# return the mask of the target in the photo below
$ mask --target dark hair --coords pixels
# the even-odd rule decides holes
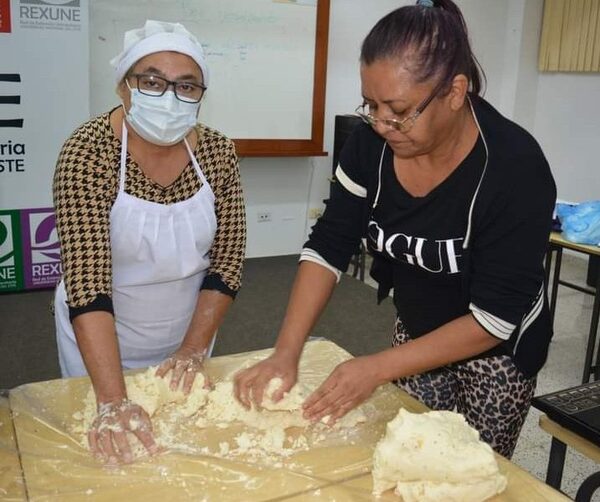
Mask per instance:
[[[470,46],[466,24],[461,12],[452,0],[433,0],[434,7],[422,5],[405,6],[393,11],[378,21],[363,41],[360,59],[363,64],[368,65],[381,59],[407,56],[410,65],[409,69],[413,74],[417,82],[424,82],[434,76],[440,76],[440,86],[448,86],[456,74],[464,74],[470,81],[470,92],[477,95],[482,92],[482,82],[485,83],[485,76]]]

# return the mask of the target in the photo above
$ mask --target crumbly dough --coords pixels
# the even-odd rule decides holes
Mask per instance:
[[[227,428],[236,423],[246,426],[246,430],[236,435],[233,442],[220,442],[217,451],[210,452],[205,447],[199,450],[204,453],[227,458],[242,455],[273,461],[308,448],[310,442],[304,434],[286,435],[286,430],[293,427],[312,430],[319,433],[315,443],[325,438],[327,430],[347,431],[368,419],[361,408],[353,410],[331,427],[327,426],[327,417],[314,427],[303,416],[302,405],[312,390],[300,381],[276,403],[271,398],[283,382],[280,378],[273,378],[267,385],[261,408],[244,408],[234,396],[234,383],[230,380],[218,382],[212,390],[204,388],[204,376],[198,373],[189,396],[184,395],[182,391],[173,391],[169,388],[170,374],[163,378],[155,376],[157,367],[150,367],[145,372],[125,377],[129,400],[142,406],[152,419],[156,442],[167,448],[185,449],[178,431],[181,424],[191,424],[202,429],[212,427]],[[96,404],[94,392],[91,387],[84,401],[84,410],[74,414],[77,424],[72,430],[83,445],[87,445],[86,434],[96,416]],[[139,443],[134,445],[133,450],[135,457],[145,456],[145,452]]]
[[[278,410],[293,411],[299,410],[304,402],[310,394],[310,392],[306,386],[300,382],[295,385],[288,392],[284,393],[283,397],[279,402],[274,402],[272,398],[276,391],[281,387],[283,381],[280,377],[275,377],[270,380],[265,390],[265,395],[263,399],[262,406],[265,409],[274,411]]]
[[[282,378],[276,377],[270,380],[265,391],[265,397],[262,403],[262,407],[267,410],[276,411],[280,411],[297,412],[301,414],[302,410],[302,405],[312,392],[302,381],[297,382],[288,392],[284,393],[283,397],[279,402],[274,402],[272,398],[274,394],[280,387],[282,383]],[[338,428],[348,428],[353,427],[362,422],[366,422],[367,418],[361,407],[352,410],[339,420],[334,426]],[[322,423],[328,425],[332,418],[328,415],[321,419]]]
[[[507,483],[506,477],[500,474],[495,456],[490,446],[479,439],[479,433],[468,425],[461,414],[448,411],[434,411],[415,415],[401,408],[398,415],[388,423],[386,434],[377,445],[374,454],[373,483],[373,493],[378,494],[395,487],[395,493],[401,496],[404,502],[481,502],[503,491]]]
[[[286,438],[286,430],[292,427],[307,428],[311,423],[303,417],[302,405],[311,391],[304,383],[299,382],[277,402],[272,401],[272,397],[282,384],[281,378],[275,377],[267,385],[260,410],[253,407],[247,410],[233,396],[233,381],[224,381],[216,384],[214,390],[210,392],[205,406],[199,411],[196,426],[202,428],[214,426],[225,428],[235,422],[244,424],[251,429],[235,437],[236,448],[227,447],[227,453],[231,456],[242,454],[248,454],[255,457],[269,455],[288,456],[295,452],[308,449],[308,442],[304,434],[294,438]],[[368,419],[361,408],[351,411],[332,427],[338,430],[347,430]],[[321,432],[330,428],[318,423]],[[327,424],[327,419],[321,421]]]
[[[217,383],[213,391],[209,393],[206,405],[200,412],[196,425],[200,427],[206,427],[214,424],[224,427],[229,423],[238,421],[256,429],[269,430],[274,428],[305,427],[311,423],[303,417],[302,404],[310,393],[309,389],[301,382],[297,383],[279,402],[275,403],[272,399],[273,394],[280,386],[282,382],[281,378],[275,377],[268,382],[262,405],[262,411],[253,407],[249,409],[244,408],[233,396],[233,382],[225,381]],[[362,409],[358,408],[353,410],[339,420],[334,426],[335,428],[352,427],[368,419]],[[328,424],[328,416],[322,419],[323,423]]]
[[[277,427],[285,429],[291,427],[304,427],[309,425],[309,421],[303,418],[299,405],[290,409],[291,403],[287,403],[288,409],[271,409],[267,407],[270,401],[268,397],[263,401],[264,411],[260,411],[254,407],[246,409],[234,398],[233,381],[224,381],[216,384],[214,390],[210,392],[205,406],[199,415],[196,425],[202,427],[214,425],[226,427],[232,422],[240,422],[260,430],[267,430]]]
[[[179,389],[175,391],[170,389],[170,372],[163,378],[155,376],[158,366],[151,366],[146,371],[133,375],[125,376],[125,383],[129,400],[139,405],[152,417],[163,407],[175,403],[177,404],[177,412],[180,416],[187,417],[195,414],[205,403],[210,390],[204,388],[205,382],[204,376],[200,373],[197,374],[190,392],[187,396]],[[90,387],[85,399],[83,413],[76,413],[74,417],[80,421],[75,431],[85,436],[96,416],[96,402],[94,390]]]

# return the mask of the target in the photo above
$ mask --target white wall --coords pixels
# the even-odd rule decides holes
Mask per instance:
[[[537,70],[538,48],[543,10],[543,0],[510,0],[505,47],[505,61],[509,62],[504,74],[505,81],[509,84],[503,90],[504,94],[500,109],[532,133],[540,143],[551,166],[557,185],[559,199],[578,202],[593,199],[600,199],[600,162],[595,147],[600,137],[600,74],[572,73],[541,73]]]
[[[542,146],[552,168],[558,188],[558,197],[564,200],[579,202],[600,199],[600,158],[599,154],[600,132],[600,74],[549,73],[540,75],[537,99],[534,134]]]
[[[300,158],[246,158],[241,160],[240,166],[245,199],[248,231],[247,257],[273,256],[300,253],[306,231],[308,199],[312,159]],[[270,221],[258,222],[259,213],[269,213]]]

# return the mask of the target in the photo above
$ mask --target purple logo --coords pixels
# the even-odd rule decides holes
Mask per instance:
[[[52,260],[60,260],[59,244],[56,229],[56,218],[53,213],[47,216],[41,215],[39,221],[36,221],[35,233],[32,237],[31,249],[34,263],[45,262],[48,258]],[[33,215],[32,220],[36,219]]]
[[[60,260],[60,246],[56,226],[56,219],[52,208],[30,209],[21,211],[21,219],[23,246],[23,263],[26,288],[36,288],[53,287],[60,280],[62,273],[62,268]]]

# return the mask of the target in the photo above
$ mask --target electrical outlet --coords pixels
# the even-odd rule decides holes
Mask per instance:
[[[263,222],[267,222],[271,221],[271,212],[265,211],[261,212],[258,212],[257,215],[257,222],[261,223]]]
[[[320,208],[310,208],[309,211],[309,219],[317,219],[321,217],[323,213],[323,210]]]

